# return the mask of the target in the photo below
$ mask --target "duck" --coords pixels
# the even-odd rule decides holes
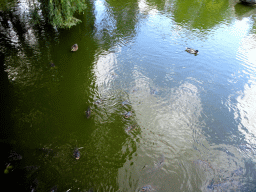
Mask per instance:
[[[73,156],[76,157],[74,158],[78,160],[80,157],[80,153],[79,148],[75,148],[74,153],[73,151]]]
[[[199,51],[191,48],[187,48],[186,46],[186,51],[192,54],[198,54],[199,52]]]
[[[79,45],[75,44],[71,47],[71,51],[73,52],[78,50],[78,46]]]
[[[91,115],[91,112],[90,105],[87,110],[86,112],[85,110],[85,115],[87,119],[89,119]]]

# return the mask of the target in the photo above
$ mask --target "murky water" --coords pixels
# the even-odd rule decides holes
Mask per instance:
[[[255,29],[256,7],[246,6],[230,0],[213,1],[209,0],[197,1],[179,0],[171,1],[139,1],[135,0],[115,1],[96,0],[87,4],[89,8],[79,18],[84,22],[68,30],[55,30],[43,24],[36,28],[29,21],[29,16],[23,18],[24,26],[10,19],[5,26],[1,20],[1,34],[5,34],[4,39],[8,46],[2,46],[1,50],[5,55],[5,73],[8,77],[5,90],[8,97],[5,101],[6,117],[10,134],[2,136],[1,144],[9,143],[12,147],[5,161],[6,166],[14,165],[9,176],[26,175],[27,181],[20,180],[20,185],[30,190],[43,191],[57,190],[62,191],[242,191],[256,191],[255,159],[256,141],[256,114],[255,110],[256,80],[256,42]],[[13,14],[22,12],[24,2],[22,1],[13,9]],[[196,56],[185,51],[186,46],[200,51]],[[77,42],[79,50],[72,53],[69,48]],[[22,26],[24,33],[18,31]]]

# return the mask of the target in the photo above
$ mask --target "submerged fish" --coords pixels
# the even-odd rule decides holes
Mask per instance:
[[[132,93],[134,93],[140,90],[140,88],[139,87],[135,87],[134,89],[133,87]]]
[[[88,120],[91,114],[91,110],[89,106],[86,112],[85,110],[85,115]]]
[[[130,111],[124,114],[125,119],[126,118],[128,118],[132,116],[132,111]]]
[[[36,149],[36,152],[37,156],[41,156],[39,155],[47,157],[49,156],[52,157],[57,155],[56,151],[52,150],[54,149],[44,148],[38,148],[40,149]]]
[[[153,189],[151,185],[146,185],[142,187],[139,192],[146,192],[155,190],[154,187]]]
[[[130,105],[130,102],[127,100],[126,100],[122,102],[122,106],[129,105]]]
[[[128,135],[129,133],[130,132],[136,128],[136,126],[134,125],[130,125],[132,126],[128,126],[125,130],[125,131]]]
[[[56,185],[54,186],[50,189],[50,192],[56,192],[58,189]]]
[[[8,156],[9,161],[14,161],[23,159],[22,158],[22,156],[14,151],[11,151],[9,157]]]
[[[154,88],[150,87],[150,94],[152,95],[156,95],[158,92],[158,90]]]
[[[147,168],[146,171],[147,174],[156,174],[157,170],[158,171],[164,166],[165,162],[165,156],[162,154],[159,158],[157,162],[155,162],[153,167],[148,167],[148,165],[146,165],[141,169]]]
[[[117,74],[113,72],[112,74],[111,72],[111,76],[114,78],[117,78],[119,76]]]
[[[50,63],[51,67],[55,67],[55,64],[51,62]]]
[[[199,159],[192,162],[198,167],[198,168],[203,170],[206,171],[212,171],[210,172],[214,171],[214,170],[210,163],[204,160]]]
[[[162,168],[165,162],[165,156],[162,154],[159,159],[157,163],[155,163],[155,168],[158,169]]]
[[[214,182],[207,186],[208,192],[209,190],[214,191],[240,191],[240,190],[242,186],[242,184],[239,180],[229,179],[224,182],[216,183]]]
[[[247,144],[242,144],[240,145],[239,146],[239,147],[241,151],[247,153],[245,154],[250,154],[255,155],[256,153],[256,152],[255,148],[256,150],[255,146],[254,146]]]
[[[242,176],[244,173],[244,169],[241,167],[231,172],[232,176]]]
[[[103,101],[103,99],[99,99],[95,101],[94,104],[98,105],[102,103]]]
[[[73,153],[73,157],[74,155],[75,159],[79,159],[80,157],[80,152],[78,148],[75,148],[74,152]]]

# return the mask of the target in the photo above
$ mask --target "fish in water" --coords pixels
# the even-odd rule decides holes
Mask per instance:
[[[103,101],[103,99],[99,99],[95,101],[94,104],[98,105],[102,103]]]
[[[50,62],[51,67],[55,67],[55,64],[52,62]]]
[[[232,176],[242,176],[244,173],[244,169],[241,167],[231,172]]]
[[[198,54],[199,52],[199,51],[191,48],[187,48],[186,46],[186,51],[189,53],[194,54]]]
[[[122,106],[129,105],[130,105],[130,102],[127,100],[126,100],[122,102]]]
[[[9,161],[15,161],[23,159],[22,158],[22,156],[14,151],[11,151],[9,157],[8,156]]]
[[[150,93],[151,95],[155,95],[159,92],[157,90],[151,87],[150,88]]]
[[[73,151],[73,156],[76,157],[74,158],[78,160],[80,157],[80,152],[78,148],[75,148],[74,153]]]
[[[246,153],[247,154],[251,154],[255,155],[256,153],[256,152],[255,148],[256,150],[255,146],[252,146],[248,144],[241,144],[243,145],[239,145],[239,147],[241,151]]]
[[[132,93],[138,92],[140,89],[141,88],[135,87],[132,91]]]
[[[58,188],[57,187],[56,185],[54,186],[50,189],[50,192],[56,192]]]
[[[204,160],[199,159],[192,162],[196,165],[196,168],[197,166],[200,170],[201,169],[205,171],[213,171],[214,170],[210,163],[209,162]]]
[[[214,191],[241,191],[242,184],[239,180],[235,179],[228,179],[224,182],[217,183],[213,182],[209,185],[207,186],[208,192],[209,190]]]
[[[162,154],[159,158],[157,162],[154,163],[154,167],[147,170],[146,172],[149,173],[154,173],[159,170],[164,166],[165,162],[165,156]],[[145,165],[143,168],[146,167]]]
[[[78,50],[78,46],[79,45],[75,44],[71,47],[71,51],[73,52]]]
[[[139,192],[145,192],[152,191],[155,189],[151,187],[153,186],[149,185],[146,185],[142,187]]]
[[[130,111],[124,114],[125,119],[126,118],[130,118],[128,117],[132,116],[132,111]]]
[[[91,110],[89,106],[88,108],[85,112],[85,115],[87,119],[89,119],[91,114]]]
[[[53,149],[43,148],[38,148],[40,149],[36,149],[36,152],[37,156],[41,156],[40,155],[45,157],[49,157],[47,156],[52,157],[57,155],[57,154]]]
[[[158,169],[162,168],[165,162],[165,156],[162,154],[159,159],[157,163],[155,163],[155,168]]]
[[[211,165],[208,161],[198,159],[198,160],[193,161],[194,164],[198,171],[201,171],[206,172],[210,174],[214,174],[214,173],[216,169],[213,167]]]
[[[136,128],[136,126],[134,125],[130,125],[132,126],[128,126],[125,130],[125,131],[128,135],[129,133],[130,132]]]

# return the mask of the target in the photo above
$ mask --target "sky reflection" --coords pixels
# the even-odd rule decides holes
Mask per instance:
[[[244,90],[240,92],[239,96],[237,98],[237,107],[236,116],[240,122],[239,129],[243,134],[245,136],[245,140],[250,144],[256,144],[256,118],[255,120],[256,114],[255,110],[256,106],[256,97],[255,99],[256,91],[256,59],[255,55],[256,47],[255,49],[256,42],[256,38],[255,34],[244,37],[240,44],[237,55],[237,59],[240,60],[241,64],[244,68],[241,71],[242,76],[246,77],[247,81],[244,86]]]

